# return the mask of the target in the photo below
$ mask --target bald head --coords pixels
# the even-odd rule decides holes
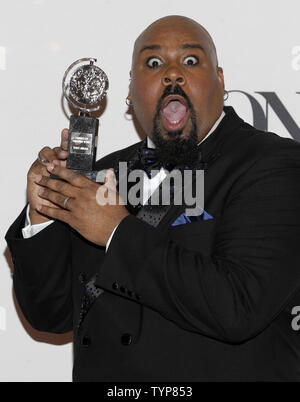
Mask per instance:
[[[176,15],[171,15],[159,19],[154,22],[147,27],[139,36],[136,40],[134,46],[133,57],[133,61],[138,53],[142,50],[145,45],[145,43],[149,43],[152,39],[153,35],[169,35],[171,40],[171,36],[172,30],[181,31],[184,36],[184,32],[193,33],[194,37],[198,39],[202,43],[203,47],[208,54],[212,62],[216,66],[218,66],[218,61],[216,49],[215,45],[212,38],[208,32],[204,27],[194,20],[187,17]]]
[[[155,21],[142,32],[135,42],[132,62],[131,77],[128,96],[132,103],[135,115],[143,128],[146,134],[153,138],[155,133],[159,133],[161,140],[172,141],[176,138],[180,141],[187,141],[196,133],[196,140],[200,141],[209,131],[220,115],[224,105],[224,80],[222,68],[218,66],[215,44],[206,29],[192,19],[180,16],[168,16]],[[183,105],[174,104],[174,110],[178,106],[179,113],[173,115],[163,112],[164,101],[170,100],[171,93],[175,94],[176,89],[176,100]]]

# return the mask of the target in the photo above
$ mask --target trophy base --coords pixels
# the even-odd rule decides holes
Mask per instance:
[[[88,178],[89,179],[95,182],[97,182],[97,176],[99,172],[97,171],[86,171],[82,170],[72,169],[75,173],[81,174]],[[54,179],[60,180],[64,180],[59,177],[53,174],[50,174],[50,177]]]
[[[72,115],[70,118],[68,145],[68,149],[67,168],[74,170],[92,171],[94,167],[96,155],[98,126],[99,122],[97,118],[79,115]]]

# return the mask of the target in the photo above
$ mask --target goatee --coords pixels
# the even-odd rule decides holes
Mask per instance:
[[[152,140],[156,147],[156,153],[158,158],[168,170],[170,170],[176,167],[180,168],[181,167],[187,166],[191,169],[196,163],[199,156],[197,128],[196,117],[193,106],[185,93],[179,85],[172,87],[171,85],[166,88],[159,101],[156,109],[153,124]],[[180,95],[186,99],[190,113],[192,126],[190,131],[185,138],[181,138],[183,130],[168,132],[167,135],[168,139],[165,139],[160,129],[161,107],[164,98],[169,95]]]

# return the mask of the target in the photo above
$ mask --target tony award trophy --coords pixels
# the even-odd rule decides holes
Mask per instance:
[[[64,96],[72,107],[79,113],[71,115],[69,127],[67,168],[84,175],[89,178],[95,181],[97,174],[95,167],[96,151],[98,136],[98,119],[91,116],[91,113],[100,110],[100,102],[106,95],[109,86],[108,79],[104,71],[94,64],[98,60],[91,58],[83,58],[74,62],[66,71],[63,78],[62,87]]]

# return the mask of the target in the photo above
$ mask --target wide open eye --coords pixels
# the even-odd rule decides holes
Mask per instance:
[[[184,64],[188,66],[190,66],[195,65],[199,63],[199,61],[198,57],[194,56],[188,56],[184,58],[183,64]]]
[[[159,67],[162,63],[162,61],[157,57],[150,57],[147,61],[147,66],[151,68],[155,68]]]

